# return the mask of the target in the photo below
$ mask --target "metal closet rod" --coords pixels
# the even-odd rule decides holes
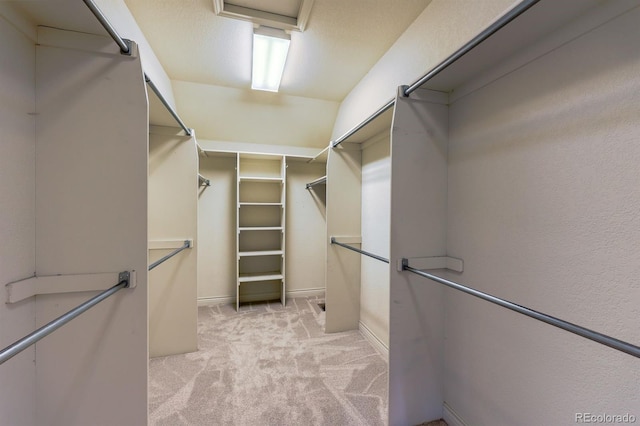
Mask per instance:
[[[408,266],[408,259],[402,259],[402,269],[429,279],[444,285],[506,308],[535,319],[570,332],[633,356],[640,358],[640,347],[612,337],[563,320],[531,309],[457,283]]]
[[[120,290],[130,286],[130,273],[126,271],[119,274],[119,282],[114,286],[104,291],[80,305],[19,340],[0,351],[0,364],[2,364],[16,355],[29,347],[83,313]]]
[[[361,254],[375,259],[383,262],[389,264],[389,259],[388,259],[360,249],[335,241],[335,237],[331,237],[331,244],[335,244],[342,247]]]
[[[541,0],[524,0],[517,5],[497,20],[467,43],[429,71],[423,76],[409,86],[405,86],[403,93],[406,98],[421,86],[483,42],[496,32],[512,21]],[[395,104],[395,99],[392,99],[362,122],[354,127],[337,139],[331,142],[332,148],[336,147],[368,124]]]
[[[309,189],[313,187],[314,186],[321,184],[325,184],[328,177],[324,176],[311,182],[306,184],[306,189]]]
[[[131,54],[131,41],[121,37],[107,18],[92,0],[83,0],[84,2],[108,33],[120,48],[122,54],[129,55]],[[192,136],[192,130],[187,127],[177,114],[173,107],[168,103],[166,99],[161,93],[157,87],[145,72],[144,77],[145,81],[160,100],[161,102],[188,136]]]
[[[158,260],[150,265],[149,264],[148,270],[150,271],[153,269],[179,253],[184,250],[191,247],[191,243],[190,240],[185,240],[183,246],[177,249],[171,253]]]

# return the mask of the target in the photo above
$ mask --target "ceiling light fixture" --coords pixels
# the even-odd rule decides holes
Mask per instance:
[[[254,29],[253,44],[252,83],[251,88],[255,90],[261,90],[274,92],[278,91],[282,77],[290,43],[290,36],[285,31],[273,28],[260,26]]]

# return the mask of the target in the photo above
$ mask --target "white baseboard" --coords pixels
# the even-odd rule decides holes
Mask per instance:
[[[443,418],[449,426],[467,426],[466,424],[458,414],[445,402],[443,406]]]
[[[359,330],[363,336],[379,353],[388,364],[389,352],[388,347],[362,322],[359,322]]]
[[[310,297],[323,297],[325,294],[325,287],[315,288],[295,290],[290,291],[286,291],[286,295],[287,299],[291,298]]]
[[[235,296],[216,296],[212,297],[201,297],[197,299],[197,307],[206,306],[213,306],[221,304],[231,304],[235,303]],[[306,289],[287,291],[285,294],[287,299],[303,297],[324,296],[325,292],[325,288],[312,288],[310,289]],[[272,292],[274,293],[260,293],[248,295],[244,295],[242,299],[243,302],[250,302],[264,300],[274,300],[280,298],[280,293]]]
[[[235,303],[235,296],[231,297],[232,296],[221,296],[217,297],[201,297],[197,299],[197,307],[208,306],[213,306],[223,304],[230,304]]]

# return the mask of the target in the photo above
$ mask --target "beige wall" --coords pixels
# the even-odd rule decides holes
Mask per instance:
[[[149,153],[149,242],[164,248],[149,250],[149,263],[156,261],[174,250],[168,242],[177,240],[180,247],[184,240],[193,240],[192,248],[185,250],[153,269],[149,274],[149,353],[151,357],[162,356],[195,351],[197,347],[197,253],[198,247],[197,232],[198,154],[194,137],[181,136],[182,128],[152,126],[150,130]]]
[[[143,33],[134,18],[127,6],[124,0],[95,0],[96,4],[109,20],[121,37],[132,40],[137,43],[141,52],[141,59],[144,71],[158,88],[166,100],[175,110],[176,106],[171,82],[169,78]],[[150,89],[149,91],[149,120],[151,124],[171,126],[177,126],[175,121],[156,97]],[[189,122],[187,126],[192,126]]]
[[[197,130],[198,138],[205,139],[276,145],[289,145],[305,147],[324,148],[329,142],[330,134],[338,108],[338,102],[328,101],[256,91],[237,89],[173,80],[173,87],[180,114],[189,125]]]
[[[37,92],[36,145],[36,271],[38,275],[61,275],[136,270],[137,288],[122,290],[36,344],[36,424],[59,425],[80,425],[147,424],[147,195],[148,131],[146,95],[139,56],[124,57],[113,43],[104,43],[106,38],[40,27],[38,36],[36,82]],[[36,296],[36,326],[41,326],[96,294],[91,292]]]
[[[310,294],[323,294],[325,287],[325,267],[326,247],[325,243],[326,229],[326,193],[325,186],[319,185],[310,190],[306,190],[306,184],[326,174],[326,163],[311,163],[295,161],[287,161],[287,191],[286,240],[286,280],[288,297],[304,296]]]
[[[0,69],[0,126],[2,133],[0,145],[0,236],[0,286],[32,276],[35,270],[35,114],[35,43],[16,30],[11,23],[0,17]],[[19,425],[35,425],[35,348],[31,347],[0,366],[0,419],[8,424]],[[33,298],[13,305],[7,305],[0,299],[0,349],[9,345],[35,329],[35,304]]]
[[[211,187],[201,187],[198,199],[199,217],[198,234],[199,238],[198,291],[198,303],[202,305],[220,303],[229,303],[235,300],[237,279],[235,275],[236,249],[236,209],[236,154],[218,154],[208,153],[209,157],[200,156],[200,174],[211,180]],[[323,190],[319,189],[313,194],[305,189],[305,184],[325,174],[325,164],[291,160],[287,162],[286,239],[286,288],[287,298],[322,293],[325,285],[324,268],[325,246],[325,215]],[[245,285],[246,289],[258,294],[262,291],[258,285],[254,290]],[[271,153],[277,147],[267,147]],[[274,293],[272,297],[279,297],[279,293]]]
[[[236,154],[220,157],[209,153],[210,157],[200,156],[200,174],[211,181],[211,186],[205,187],[200,187],[198,198],[198,238],[199,242],[198,259],[198,300],[199,304],[230,302],[235,298],[237,278],[235,265],[236,261],[236,208]]]
[[[447,244],[449,254],[464,259],[466,272],[457,280],[486,292],[638,345],[640,341],[638,324],[640,215],[639,169],[640,59],[637,46],[640,9],[635,9],[534,60],[455,102],[450,108],[449,185]],[[575,424],[575,413],[633,414],[640,418],[640,373],[638,359],[470,297],[446,291],[445,400],[468,424]],[[621,12],[614,10],[588,19],[586,29]],[[610,2],[608,8],[624,7],[625,2]],[[580,23],[561,29],[567,35]]]
[[[444,332],[443,313],[443,286],[432,285],[422,277],[398,271],[397,264],[403,258],[442,256],[446,254],[447,194],[447,151],[448,109],[445,102],[435,102],[434,92],[419,89],[409,97],[400,96],[396,99],[391,140],[391,154],[390,275],[389,386],[389,425],[419,424],[424,421],[436,419],[442,416],[443,388],[447,373],[443,368],[443,352],[442,348]]]
[[[480,1],[460,0],[433,0],[341,103],[331,136],[334,140],[369,116],[394,97],[398,86],[413,83],[425,73],[451,54],[487,26],[513,4],[514,0],[484,0]]]
[[[326,291],[326,312],[325,331],[329,333],[356,329],[359,327],[360,311],[361,255],[352,251],[330,243],[330,237],[336,237],[339,242],[356,245],[361,243],[361,193],[362,183],[361,176],[362,154],[360,145],[345,142],[337,148],[328,151],[326,202],[327,233],[325,241],[327,254]],[[348,237],[343,239],[338,237]]]
[[[390,184],[390,141],[389,132],[384,132],[363,145],[362,158],[362,210],[361,217],[362,249],[386,258],[389,258]],[[389,337],[389,265],[368,257],[362,257],[361,268],[361,291],[360,322],[388,351]]]

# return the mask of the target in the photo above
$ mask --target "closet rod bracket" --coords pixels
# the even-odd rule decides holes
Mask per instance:
[[[131,40],[122,38],[122,40],[127,47],[127,50],[125,50],[121,48],[120,51],[121,55],[130,56],[132,56],[133,47],[133,43]]]
[[[409,85],[400,85],[398,88],[398,95],[401,97],[408,98],[410,95],[410,93],[408,93]]]
[[[464,263],[462,259],[455,258],[447,256],[435,256],[433,257],[427,257],[405,258],[399,259],[397,263],[397,271],[401,272],[405,270],[409,267],[420,270],[441,269],[448,269],[457,272],[463,272],[464,268]]]
[[[126,281],[126,286],[125,284],[124,288],[132,288],[131,284],[130,273],[129,271],[122,271],[124,272],[120,272],[118,276],[118,282]]]

